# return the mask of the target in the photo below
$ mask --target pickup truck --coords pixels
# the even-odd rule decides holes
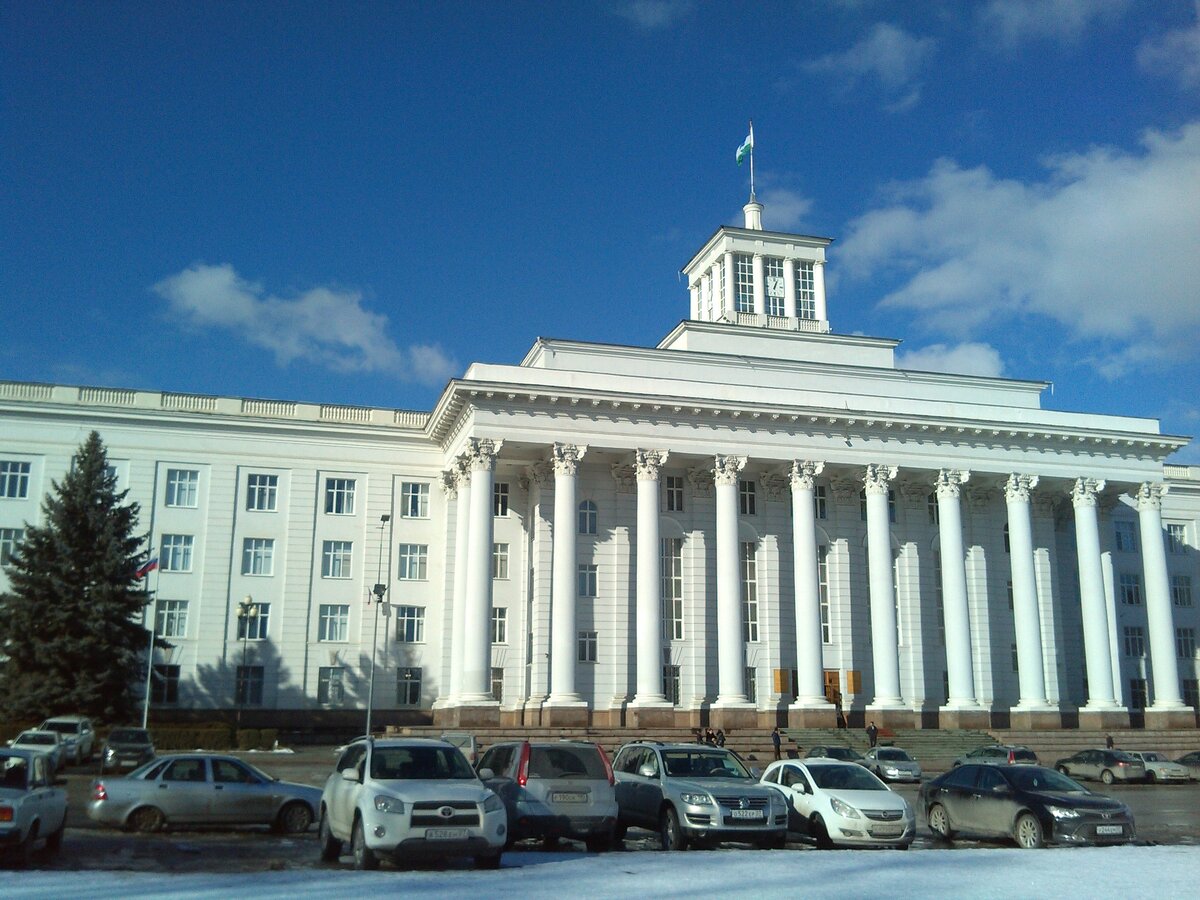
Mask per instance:
[[[55,779],[53,767],[45,754],[26,749],[8,748],[0,750],[0,854],[14,854],[19,864],[27,864],[37,844],[42,842],[50,852],[58,852],[65,830],[67,807],[67,793],[63,785],[65,781]]]

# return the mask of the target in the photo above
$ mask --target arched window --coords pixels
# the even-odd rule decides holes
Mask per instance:
[[[593,501],[585,500],[580,503],[578,507],[578,533],[592,535],[597,534],[597,506]]]

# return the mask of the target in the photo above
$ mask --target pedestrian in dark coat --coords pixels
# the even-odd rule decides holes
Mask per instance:
[[[866,728],[866,732],[870,747],[874,748],[877,744],[878,729],[873,721],[871,721]]]
[[[1111,734],[1106,734],[1106,749],[1114,749],[1114,740]]]
[[[715,734],[711,728],[707,728],[705,731],[705,743],[709,745],[715,745],[716,741]]]
[[[726,742],[726,736],[723,730],[719,728],[716,733],[715,742],[716,746],[720,747],[724,747]]]
[[[774,753],[774,759],[778,761],[781,759],[781,734],[778,726],[776,726],[771,733],[771,737]]]

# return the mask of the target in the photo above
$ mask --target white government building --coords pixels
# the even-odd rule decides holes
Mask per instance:
[[[0,381],[0,552],[4,559],[90,429],[101,432],[122,485],[139,504],[161,568],[151,576],[155,628],[174,648],[157,652],[152,697],[156,721],[193,710],[243,711],[262,723],[359,722],[373,669],[376,723],[750,726],[834,724],[835,710],[894,726],[1116,727],[1141,720],[1154,727],[1194,727],[1198,670],[1196,650],[1200,468],[1163,464],[1188,439],[1160,434],[1156,420],[1043,410],[1045,383],[903,370],[895,365],[896,340],[835,333],[828,317],[823,273],[828,239],[762,230],[762,206],[751,198],[743,227],[720,227],[683,268],[690,290],[689,315],[652,348],[539,338],[518,366],[477,363],[448,384],[432,412]]]

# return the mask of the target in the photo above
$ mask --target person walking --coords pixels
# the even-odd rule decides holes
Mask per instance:
[[[870,747],[873,748],[877,746],[878,729],[873,721],[871,721],[866,728],[866,732]]]
[[[1105,743],[1106,749],[1110,749],[1110,750],[1114,748],[1114,740],[1111,734],[1106,734],[1106,738]]]
[[[771,737],[774,753],[774,759],[777,761],[781,759],[781,735],[779,727],[775,726],[771,733]]]
[[[724,748],[726,741],[726,736],[722,728],[718,728],[715,738],[716,746]]]
[[[704,737],[705,739],[705,743],[709,745],[715,745],[716,741],[715,734],[711,728],[706,728]]]

